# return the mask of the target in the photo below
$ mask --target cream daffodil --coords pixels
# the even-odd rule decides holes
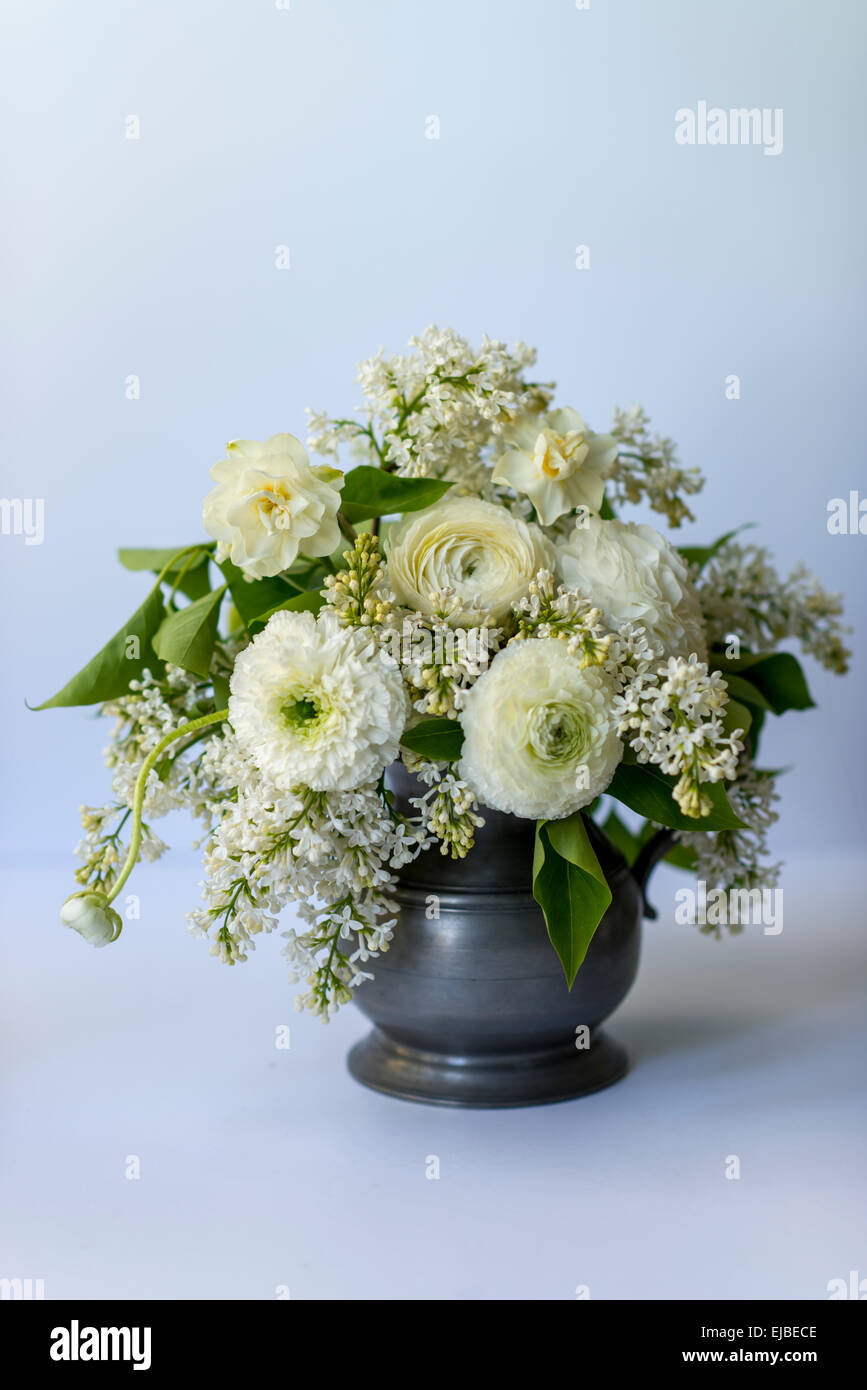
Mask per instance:
[[[339,470],[326,466],[311,467],[302,442],[285,432],[263,442],[236,440],[227,445],[227,456],[212,468],[210,475],[217,484],[205,500],[203,518],[206,531],[218,540],[217,561],[228,558],[252,578],[271,577],[290,567],[300,551],[312,558],[329,554],[339,545],[340,533],[337,517],[344,478]]]
[[[525,416],[503,432],[504,451],[494,464],[493,481],[510,486],[529,497],[542,524],[550,525],[562,515],[582,505],[595,513],[602,504],[605,480],[617,456],[617,443],[611,436],[593,434],[577,411],[565,407],[541,416]]]

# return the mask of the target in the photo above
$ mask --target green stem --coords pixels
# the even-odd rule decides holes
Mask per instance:
[[[342,510],[339,510],[337,514],[337,520],[340,528],[347,540],[354,544],[357,537],[357,532]]]
[[[177,552],[166,564],[159,573],[156,580],[155,587],[161,584],[177,561],[183,556],[203,550],[209,552],[213,549],[213,546],[206,543],[200,543],[195,545],[187,547]]]
[[[129,847],[123,868],[106,900],[109,905],[118,895],[130,875],[138,857],[142,835],[142,814],[147,781],[149,774],[167,747],[177,740],[208,725],[224,721],[228,715],[228,708],[198,718],[167,734],[149,754],[142,765],[136,781],[132,811],[133,815],[133,828]]]

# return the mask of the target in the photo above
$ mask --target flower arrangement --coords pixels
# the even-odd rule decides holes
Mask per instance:
[[[156,860],[166,849],[151,824],[172,809],[187,808],[205,826],[203,904],[189,915],[191,928],[228,965],[243,961],[290,901],[297,904],[300,925],[283,933],[291,975],[308,983],[297,1003],[326,1019],[370,974],[369,965],[392,938],[394,874],[432,844],[456,859],[469,855],[487,807],[537,821],[533,887],[570,985],[611,896],[588,837],[585,817],[595,817],[631,862],[655,834],[670,836],[669,857],[724,889],[770,886],[778,869],[765,863],[775,777],[756,763],[765,716],[812,705],[802,668],[779,644],[789,637],[833,672],[846,670],[839,601],[802,568],[781,580],[764,550],[728,534],[707,547],[675,547],[652,527],[620,519],[628,504],[645,503],[678,528],[703,482],[698,470],[680,468],[672,441],[652,435],[642,409],[617,410],[609,433],[594,433],[573,408],[553,408],[553,386],[528,379],[535,353],[486,339],[478,352],[456,334],[430,328],[401,356],[377,355],[359,367],[365,406],[355,419],[311,414],[308,448],[290,434],[229,444],[203,508],[208,540],[168,549],[119,551],[124,566],[156,575],[145,601],[98,655],[43,707],[97,705],[116,721],[106,755],[113,797],[104,807],[84,807],[77,891],[63,904],[61,919],[97,947],[116,940],[124,923],[114,904],[139,857]],[[386,771],[399,758],[419,780],[412,817],[398,811]],[[617,815],[617,802],[643,818],[635,832]],[[348,449],[357,461],[345,472],[339,462]]]

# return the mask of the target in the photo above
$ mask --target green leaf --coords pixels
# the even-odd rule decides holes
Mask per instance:
[[[227,708],[230,694],[229,678],[223,674],[214,675],[212,682],[216,709],[223,709]]]
[[[128,693],[130,680],[140,678],[146,667],[156,676],[162,675],[163,666],[152,646],[152,640],[166,613],[159,585],[155,585],[145,600],[128,621],[110,640],[57,694],[36,708],[40,709],[95,704],[118,698]]]
[[[681,844],[674,844],[664,857],[664,861],[671,864],[675,867],[687,870],[694,870],[697,865],[697,855],[695,850]]]
[[[724,673],[730,697],[759,710],[772,711],[772,706],[758,688],[749,681],[727,670]]]
[[[248,628],[253,621],[281,606],[286,599],[302,591],[302,586],[279,577],[248,580],[240,569],[226,559],[218,565],[228,584],[235,607],[242,621]]]
[[[176,547],[159,549],[149,548],[123,548],[118,550],[118,558],[126,569],[137,572],[149,570],[159,574],[168,566],[165,578],[170,583],[174,583],[178,575],[181,575],[176,587],[189,598],[197,599],[209,591],[208,563],[212,548],[204,544],[194,551],[189,547]],[[169,563],[178,557],[175,563]]]
[[[678,547],[679,554],[690,564],[696,564],[700,570],[735,536],[745,529],[754,527],[757,523],[746,523],[726,533],[711,544],[706,546],[688,546]]]
[[[727,705],[723,725],[724,730],[727,735],[733,734],[738,728],[744,734],[749,733],[752,725],[752,714],[748,707],[736,700],[730,699]]]
[[[637,834],[633,834],[613,809],[601,829],[624,856],[631,867],[644,844],[653,837],[658,827],[646,820]],[[690,869],[695,868],[696,858],[695,851],[676,842],[665,854],[665,861],[679,868]]]
[[[209,673],[216,639],[220,608],[227,586],[223,585],[219,590],[207,594],[183,608],[171,613],[164,619],[153,640],[154,649],[163,660],[205,678]]]
[[[632,865],[641,845],[641,839],[630,830],[613,809],[612,809],[601,828],[613,845],[622,853],[628,864]]]
[[[282,611],[309,611],[316,614],[325,603],[320,590],[311,589],[290,597],[267,612],[250,621],[248,625],[252,634],[261,630],[275,613]]]
[[[611,902],[612,894],[589,840],[581,813],[577,812],[564,820],[537,822],[533,869],[533,895],[543,912],[549,937],[559,958],[570,990],[598,925]]]
[[[422,721],[404,733],[401,740],[402,745],[421,756],[432,761],[453,761],[460,756],[464,738],[463,728],[458,721],[446,718],[434,717]]]
[[[617,769],[606,792],[633,810],[659,825],[683,831],[713,831],[738,828],[744,825],[730,805],[722,784],[703,783],[702,789],[712,801],[713,809],[708,816],[697,818],[686,817],[679,809],[671,794],[677,779],[665,775],[657,767],[628,761],[625,757]]]
[[[369,465],[361,465],[347,472],[341,495],[341,510],[349,521],[353,522],[387,514],[410,512],[422,509],[439,500],[452,484],[441,480],[422,478],[403,478]]]
[[[762,654],[746,653],[736,660],[717,654],[712,654],[710,661],[711,666],[722,671],[728,680],[729,672],[740,677],[764,697],[771,710],[778,715],[790,709],[802,710],[814,707],[804,673],[798,661],[790,652]]]

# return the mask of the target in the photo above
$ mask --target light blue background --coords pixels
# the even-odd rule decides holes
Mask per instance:
[[[77,803],[103,801],[109,782],[98,757],[108,730],[79,711],[28,713],[90,656],[140,602],[145,582],[115,567],[115,546],[196,540],[208,470],[229,437],[305,431],[305,404],[345,413],[359,402],[353,364],[381,344],[395,352],[430,321],[540,346],[539,375],[559,380],[562,398],[603,429],[613,404],[637,400],[708,476],[692,541],[752,518],[786,569],[802,557],[861,614],[865,538],[827,536],[826,501],[865,484],[863,464],[864,315],[863,46],[867,8],[838,0],[727,0],[593,0],[584,12],[569,0],[293,0],[288,12],[264,0],[161,0],[75,4],[6,0],[1,90],[5,134],[4,191],[11,214],[6,266],[2,495],[46,498],[45,544],[0,536],[3,585],[4,845],[15,853],[71,846],[78,835]],[[765,741],[769,765],[790,764],[776,850],[850,848],[863,841],[861,662],[846,683],[809,668],[820,711],[787,716]],[[704,99],[711,104],[784,108],[784,152],[675,145],[674,111]],[[726,374],[741,376],[741,400],[725,400]],[[291,271],[274,268],[277,245],[291,247]],[[124,399],[127,375],[141,377],[141,400]],[[590,270],[575,270],[576,245],[590,246]],[[141,139],[125,139],[125,117],[140,117]],[[441,120],[440,140],[425,138],[427,116]]]

